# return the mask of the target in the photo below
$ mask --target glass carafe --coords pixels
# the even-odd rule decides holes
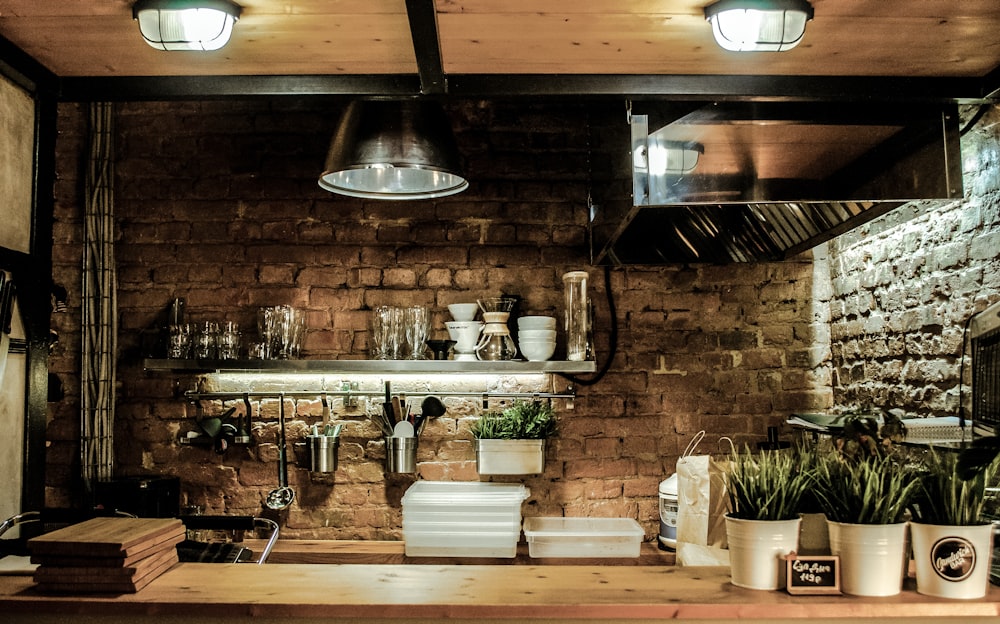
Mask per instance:
[[[476,349],[476,355],[479,360],[497,361],[514,359],[517,354],[516,346],[506,323],[509,316],[509,312],[484,312],[483,316],[486,323],[481,337]]]

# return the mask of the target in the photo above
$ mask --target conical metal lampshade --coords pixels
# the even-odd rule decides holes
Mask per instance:
[[[394,200],[426,199],[452,195],[466,189],[469,185],[462,172],[460,157],[448,118],[437,102],[416,100],[356,100],[349,105],[331,142],[324,171],[319,180],[319,185],[328,191],[354,197]]]

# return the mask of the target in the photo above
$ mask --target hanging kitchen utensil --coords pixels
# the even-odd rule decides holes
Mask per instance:
[[[278,464],[278,473],[279,487],[269,492],[265,500],[267,507],[273,510],[281,510],[287,508],[293,501],[295,497],[294,490],[287,485],[287,467],[284,401],[284,393],[279,398]]]
[[[248,393],[243,394],[244,411],[237,419],[237,432],[232,442],[238,444],[248,444],[251,442],[250,431],[250,423],[252,406],[251,406]]]
[[[394,426],[393,435],[392,437],[399,438],[410,438],[415,437],[414,425],[406,421],[400,421]]]
[[[421,403],[421,413],[425,418],[430,417],[438,417],[443,416],[446,412],[446,408],[442,401],[437,396],[426,396]]]

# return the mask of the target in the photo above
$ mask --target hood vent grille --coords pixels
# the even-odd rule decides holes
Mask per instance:
[[[956,109],[913,107],[901,112],[874,107],[809,103],[732,103],[709,105],[680,115],[656,132],[648,132],[651,115],[631,114],[631,200],[610,199],[593,215],[591,230],[595,264],[727,263],[782,260],[798,254],[914,200],[952,200],[962,196]],[[663,157],[664,146],[697,145],[702,150],[694,167],[656,169],[658,163],[677,161],[676,157]]]

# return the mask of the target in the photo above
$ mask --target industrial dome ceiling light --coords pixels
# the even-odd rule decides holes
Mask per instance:
[[[440,105],[434,101],[412,99],[408,100],[354,100],[347,108],[332,139],[324,170],[319,179],[319,186],[327,191],[353,197],[389,200],[411,200],[437,198],[459,193],[469,187],[460,164],[460,157],[449,119]]]
[[[796,47],[803,38],[807,22],[814,17],[814,9],[807,0],[720,0],[704,9],[706,19],[711,23],[716,41],[722,48],[732,51],[783,51]]]
[[[148,44],[156,49],[172,51],[183,50],[210,51],[220,49],[228,43],[235,22],[239,19],[242,7],[228,0],[138,0],[133,6],[133,17],[138,23],[141,35]]]

